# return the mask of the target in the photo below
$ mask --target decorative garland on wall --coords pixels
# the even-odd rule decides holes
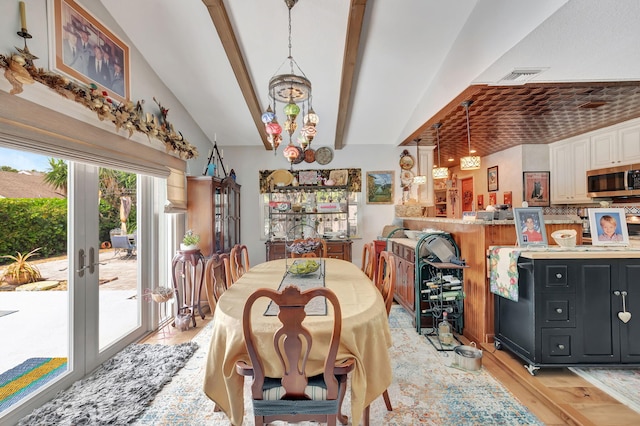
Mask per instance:
[[[4,76],[11,83],[12,87],[10,94],[14,95],[23,92],[22,84],[31,84],[36,81],[52,89],[61,95],[83,105],[97,114],[99,120],[103,121],[107,120],[113,122],[118,132],[121,128],[128,132],[130,138],[135,130],[144,134],[149,138],[153,137],[163,142],[167,152],[174,152],[181,158],[187,160],[198,156],[197,148],[184,139],[181,132],[176,132],[172,124],[167,121],[168,109],[164,108],[154,97],[154,101],[160,109],[160,118],[149,113],[145,115],[142,108],[144,100],[134,103],[130,101],[119,103],[111,98],[106,91],[102,91],[94,84],[88,86],[77,83],[62,75],[39,68],[26,61],[24,57],[17,54],[9,57],[0,54],[0,67],[5,69]]]

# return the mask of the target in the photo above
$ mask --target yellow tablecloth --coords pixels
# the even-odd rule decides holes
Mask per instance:
[[[326,259],[325,285],[336,293],[342,307],[343,323],[338,361],[354,357],[357,367],[350,375],[352,424],[357,425],[364,409],[368,405],[388,388],[392,380],[391,366],[388,350],[392,343],[386,311],[381,295],[362,271],[352,263],[336,259]],[[244,378],[235,372],[235,363],[240,360],[250,361],[246,349],[242,333],[242,310],[249,295],[256,289],[262,287],[277,289],[285,273],[285,260],[276,260],[257,265],[247,272],[223,294],[219,301],[214,314],[214,328],[208,356],[204,381],[204,391],[229,417],[233,425],[241,425],[244,417],[243,383]],[[273,352],[271,339],[278,322],[277,318],[263,315],[270,300],[263,298],[254,305],[252,321],[256,335],[265,334],[265,345],[259,349],[262,353]],[[304,321],[314,337],[314,349],[318,344],[328,346],[332,324],[330,306],[330,316],[308,316]],[[322,373],[322,356],[312,353],[308,365],[312,370],[310,374]],[[277,376],[280,369],[274,351],[271,363],[264,363],[266,376]]]

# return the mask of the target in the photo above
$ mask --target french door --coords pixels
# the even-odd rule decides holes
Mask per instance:
[[[3,332],[0,358],[12,359],[7,365],[0,365],[0,374],[30,359],[39,358],[53,358],[66,359],[66,365],[58,376],[38,390],[29,394],[0,413],[0,422],[15,423],[22,417],[48,400],[55,394],[94,369],[107,359],[142,336],[149,329],[148,314],[149,304],[143,298],[143,280],[149,282],[144,266],[154,263],[149,253],[152,225],[146,218],[152,217],[153,200],[152,196],[153,178],[141,174],[129,176],[136,183],[125,190],[103,182],[103,174],[110,176],[124,173],[118,170],[108,170],[84,163],[67,161],[66,199],[67,223],[66,253],[47,259],[40,259],[38,264],[45,279],[66,284],[60,291],[0,292],[0,312],[4,306],[13,307],[14,313],[0,317],[0,327],[12,327],[11,321],[17,321],[20,332],[11,338]],[[110,248],[109,232],[104,232],[104,220],[112,220],[114,230],[130,239],[132,250]],[[133,213],[117,205],[118,211],[114,213],[106,199],[114,200],[119,197],[129,200],[135,219],[127,217]],[[10,150],[18,154],[33,155],[16,150]],[[24,342],[16,341],[17,336]]]

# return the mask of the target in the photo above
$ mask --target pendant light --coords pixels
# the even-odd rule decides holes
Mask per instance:
[[[433,168],[432,175],[434,179],[444,179],[448,178],[448,167],[441,167],[441,159],[439,141],[439,128],[443,125],[440,123],[436,123],[432,126],[436,129],[437,142],[438,156],[438,166]]]
[[[417,151],[416,149],[417,159],[417,174],[413,179],[412,183],[418,185],[423,185],[427,183],[427,176],[421,174],[420,161],[420,149],[419,151],[420,144],[420,140],[422,139],[415,139],[416,143]]]
[[[480,169],[481,163],[481,156],[472,156],[470,141],[470,132],[469,111],[469,107],[474,101],[465,101],[461,104],[465,109],[466,113],[467,133],[469,155],[461,158],[460,161],[460,170],[473,170]]]

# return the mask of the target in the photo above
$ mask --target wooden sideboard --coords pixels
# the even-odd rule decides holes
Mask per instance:
[[[337,259],[345,260],[351,262],[352,260],[352,240],[327,240],[327,257]],[[281,259],[285,257],[285,241],[268,241],[265,243],[266,247],[266,261]]]
[[[466,260],[468,266],[465,270],[463,288],[465,293],[464,308],[464,336],[473,341],[480,343],[492,343],[494,339],[494,296],[490,291],[488,276],[487,251],[490,246],[504,245],[509,246],[515,245],[517,241],[515,228],[513,221],[479,222],[464,222],[458,219],[420,218],[403,218],[403,225],[408,229],[421,230],[425,228],[431,228],[449,232],[460,249],[461,257]],[[566,220],[549,220],[545,219],[545,227],[548,237],[554,231],[562,229],[575,229],[577,233],[577,244],[582,245],[582,225],[580,221]],[[551,238],[549,244],[553,243]]]

